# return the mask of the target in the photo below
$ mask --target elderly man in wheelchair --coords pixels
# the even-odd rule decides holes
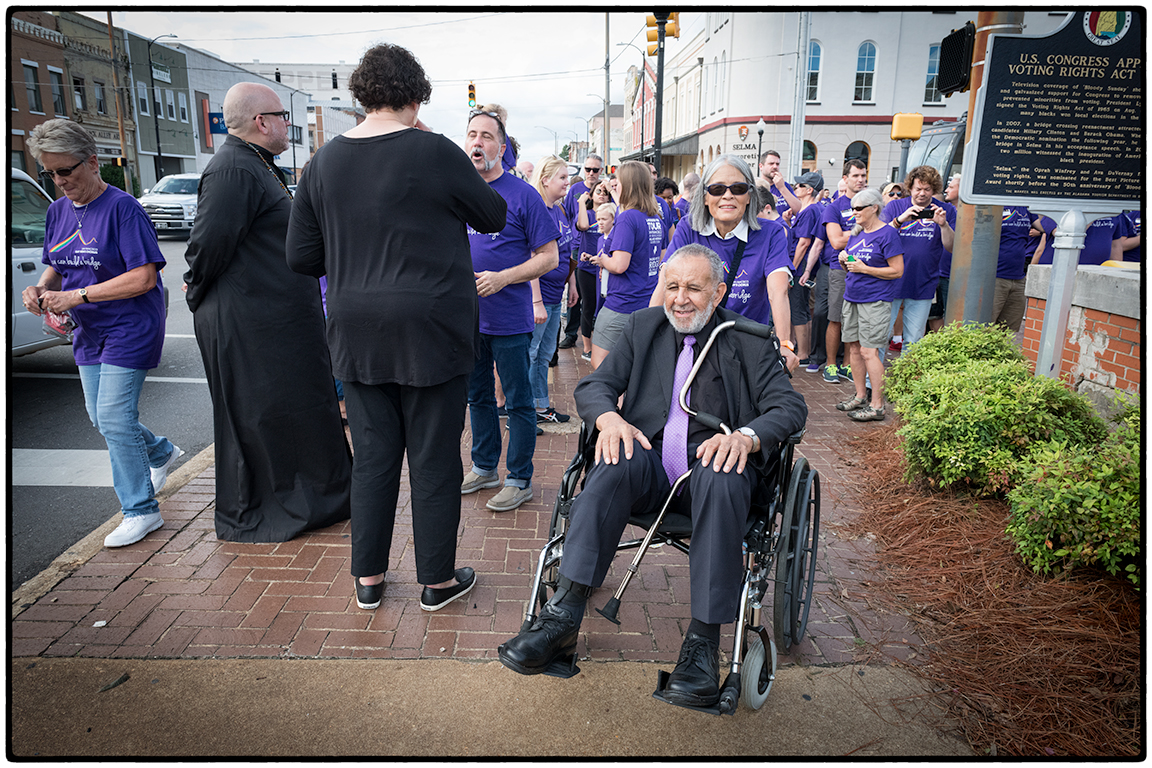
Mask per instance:
[[[726,295],[725,266],[714,251],[699,245],[687,245],[671,255],[662,268],[665,304],[636,312],[629,319],[620,340],[601,366],[576,387],[575,398],[580,417],[599,431],[583,491],[573,500],[555,592],[529,626],[499,647],[500,662],[521,674],[554,673],[557,664],[569,659],[575,669],[575,650],[587,598],[603,582],[629,518],[652,507],[654,499],[666,499],[665,508],[691,517],[690,578],[691,618],[674,671],[665,678],[661,698],[686,707],[709,708],[720,699],[719,646],[721,626],[737,619],[744,577],[743,543],[749,528],[749,509],[761,473],[772,472],[767,454],[802,429],[808,412],[803,397],[792,388],[776,342],[767,328],[720,307]]]

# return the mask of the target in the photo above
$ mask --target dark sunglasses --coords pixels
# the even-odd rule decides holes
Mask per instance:
[[[888,196],[899,198],[903,196],[903,191],[898,189],[894,189],[887,192]]]
[[[604,169],[600,168],[594,168],[585,166],[583,170],[588,173],[599,173]]]
[[[282,111],[268,112],[259,113],[254,119],[260,116],[276,116],[280,117],[285,120],[289,119],[290,112],[287,110],[280,110]]]
[[[73,171],[81,165],[87,160],[83,160],[70,167],[57,170],[46,170],[39,172],[40,178],[48,183],[52,183],[54,175],[65,178],[71,175]]]
[[[852,210],[857,212],[870,208],[875,207],[871,205],[866,205],[864,206],[852,206]]]
[[[751,187],[748,183],[739,182],[727,185],[718,183],[709,185],[705,188],[708,194],[718,197],[723,196],[726,191],[730,190],[734,196],[739,196],[748,193]]]
[[[504,125],[499,116],[494,112],[481,110],[477,108],[470,109],[468,122],[470,123],[473,118],[481,115],[490,117],[496,121],[501,131],[502,137],[506,137],[506,130]]]

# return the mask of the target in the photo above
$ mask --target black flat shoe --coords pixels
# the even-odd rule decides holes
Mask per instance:
[[[378,584],[369,586],[361,583],[359,577],[354,577],[357,604],[360,609],[369,610],[375,610],[380,604],[385,584],[384,579]]]
[[[719,644],[690,631],[685,637],[677,664],[673,672],[669,675],[663,696],[668,700],[678,704],[696,707],[712,707],[719,701]]]
[[[575,652],[579,632],[580,622],[570,612],[549,602],[541,610],[539,615],[529,629],[500,645],[498,651],[499,660],[507,667],[521,674],[530,675],[543,673],[556,661]]]
[[[455,570],[455,577],[459,583],[450,587],[438,588],[424,587],[421,597],[420,606],[424,611],[438,611],[456,599],[468,593],[475,585],[476,579],[474,571],[470,566]]]

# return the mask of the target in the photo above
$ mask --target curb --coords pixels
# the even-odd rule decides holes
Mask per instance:
[[[13,591],[11,599],[12,604],[11,615],[13,619],[104,548],[103,539],[119,525],[120,513],[118,512],[98,528],[71,546],[37,575],[29,579]],[[170,475],[165,487],[155,498],[161,503],[180,491],[189,482],[215,462],[214,443],[208,446]]]

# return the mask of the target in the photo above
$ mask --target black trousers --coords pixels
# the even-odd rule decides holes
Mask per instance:
[[[436,386],[416,387],[393,384],[371,385],[345,380],[345,398],[354,451],[351,494],[352,553],[351,570],[353,576],[370,576],[387,571],[395,521],[405,450],[408,458],[417,581],[426,585],[452,580],[454,573],[461,504],[460,488],[463,478],[460,444],[466,410],[468,375],[462,375]]]
[[[578,268],[576,274],[577,287],[580,294],[580,333],[587,338],[591,338],[593,330],[597,301],[597,286],[596,273],[582,270]]]
[[[743,573],[742,545],[747,526],[752,490],[757,480],[757,472],[748,465],[742,474],[718,472],[693,460],[691,475],[674,505],[691,514],[693,528],[689,557],[692,618],[711,624],[731,623],[737,616]],[[636,444],[632,459],[620,458],[619,464],[596,464],[589,473],[586,486],[573,503],[559,572],[576,583],[601,587],[630,514],[647,511],[658,499],[661,504],[671,489],[662,464],[659,443],[650,452]]]

